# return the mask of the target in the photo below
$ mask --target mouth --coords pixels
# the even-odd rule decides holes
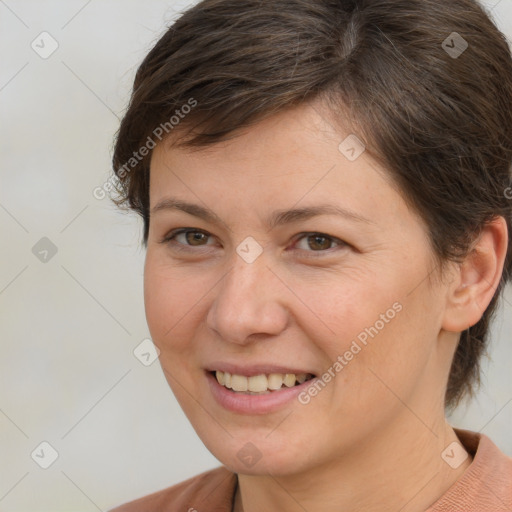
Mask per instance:
[[[248,376],[215,370],[209,372],[217,381],[219,385],[237,394],[252,395],[262,395],[281,392],[279,391],[302,385],[303,383],[315,378],[315,375],[308,373],[277,373],[261,374]]]
[[[316,374],[306,372],[304,368],[293,368],[272,364],[254,364],[250,366],[238,365],[225,362],[212,363],[204,369],[208,388],[213,400],[224,409],[236,414],[253,415],[264,415],[274,413],[286,407],[292,407],[296,404],[301,404],[297,397],[318,380]]]

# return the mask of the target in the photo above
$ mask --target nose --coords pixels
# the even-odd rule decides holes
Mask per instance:
[[[287,309],[284,304],[286,296],[281,282],[267,266],[266,259],[262,253],[253,263],[248,263],[235,254],[233,265],[215,289],[217,293],[208,313],[207,318],[207,326],[214,331],[225,341],[242,345],[250,343],[262,337],[278,335],[285,329],[289,320]]]

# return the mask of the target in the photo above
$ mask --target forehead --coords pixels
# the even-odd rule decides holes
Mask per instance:
[[[192,149],[175,145],[178,137],[170,137],[157,145],[153,152],[151,163],[151,178],[155,177],[154,183],[175,173],[187,170],[189,178],[195,178],[196,171],[202,170],[201,175],[202,180],[223,181],[229,179],[232,184],[240,179],[259,181],[266,179],[281,182],[280,178],[284,176],[289,182],[309,178],[319,180],[332,166],[343,167],[345,172],[360,166],[346,158],[341,159],[340,142],[348,139],[349,143],[344,145],[343,151],[350,150],[346,155],[358,156],[360,152],[365,162],[379,172],[384,171],[364,153],[364,148],[349,130],[334,126],[328,118],[328,111],[319,103],[302,105],[279,113],[229,135],[230,139],[207,146]]]
[[[326,114],[318,105],[303,104],[263,120],[238,132],[234,138],[204,148],[190,149],[173,145],[174,140],[168,140],[156,147],[152,155],[150,178],[150,210],[170,194],[181,199],[206,204],[213,210],[222,210],[229,205],[240,215],[251,210],[263,212],[269,207],[282,208],[294,205],[313,206],[319,203],[333,203],[366,217],[371,213],[375,216],[377,203],[388,210],[401,206],[396,190],[390,186],[388,173],[370,157],[356,134],[334,126]]]

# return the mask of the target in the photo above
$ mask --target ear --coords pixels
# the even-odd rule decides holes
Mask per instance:
[[[508,231],[505,219],[501,215],[486,225],[478,238],[474,243],[471,250],[462,263],[457,268],[454,279],[450,283],[448,290],[447,302],[442,325],[444,330],[454,332],[461,332],[476,324],[481,318],[487,307],[492,299],[501,279],[508,245]]]

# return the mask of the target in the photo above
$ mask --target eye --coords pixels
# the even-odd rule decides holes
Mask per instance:
[[[300,250],[304,250],[308,252],[317,252],[324,253],[328,250],[332,248],[333,243],[341,247],[347,246],[347,244],[341,240],[322,233],[306,233],[302,234],[295,245]],[[302,242],[302,248],[300,246]],[[314,255],[315,257],[318,255]]]
[[[341,240],[323,233],[311,232],[309,233],[301,233],[294,243],[294,249],[297,248],[302,251],[313,253],[321,253],[319,254],[309,254],[308,257],[318,257],[327,252],[330,254],[333,244],[342,248],[349,245]],[[213,236],[204,231],[192,228],[181,228],[172,231],[161,240],[161,243],[172,245],[174,250],[188,250],[192,247],[198,247],[212,245],[208,243],[208,239]]]
[[[212,236],[205,232],[191,228],[183,228],[172,231],[162,239],[160,243],[171,244],[178,250],[187,250],[186,247],[198,247],[213,244],[202,243]]]

